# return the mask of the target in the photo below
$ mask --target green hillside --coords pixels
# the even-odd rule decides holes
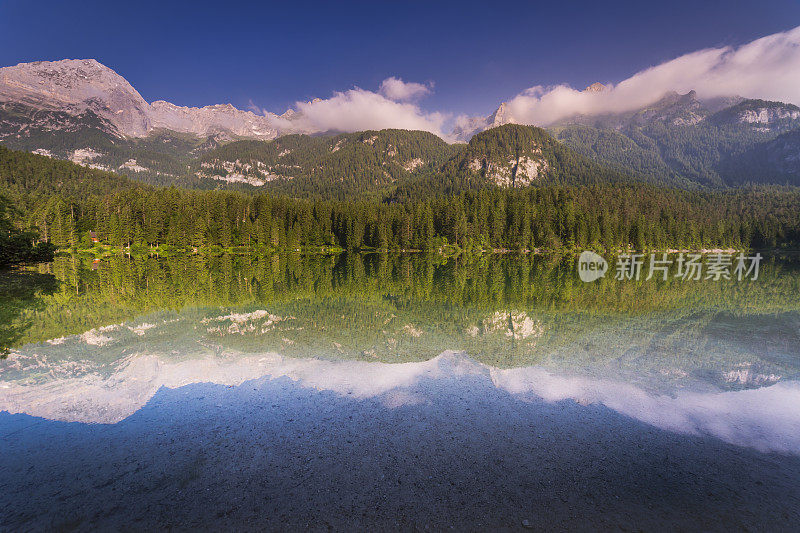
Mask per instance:
[[[800,128],[783,134],[772,140],[760,144],[739,155],[725,159],[720,167],[725,175],[729,184],[735,186],[756,182],[775,183],[796,186],[800,186]]]
[[[31,208],[54,195],[77,199],[89,195],[99,195],[119,192],[140,186],[127,178],[116,174],[86,167],[40,155],[20,151],[10,150],[0,145],[0,190],[12,200],[19,208],[26,209]]]
[[[445,161],[460,149],[427,132],[403,130],[380,130],[320,137],[304,135],[287,135],[272,141],[240,141],[227,144],[206,153],[192,164],[193,178],[215,185],[237,185],[250,189],[266,190],[301,196],[307,195],[342,198],[354,195],[376,194],[387,190],[397,184],[427,173],[435,172]]]
[[[685,95],[669,94],[658,103],[636,112],[571,118],[551,127],[550,131],[559,140],[581,155],[645,181],[664,186],[687,188],[705,187],[722,188],[746,183],[781,184],[792,183],[792,177],[754,165],[747,168],[747,177],[729,163],[742,155],[792,129],[800,127],[800,108],[794,105],[760,100],[745,100],[715,112],[701,104],[692,92]]]
[[[54,158],[68,160],[76,158],[76,151],[83,154],[83,164],[99,169],[120,173],[138,181],[159,185],[175,184],[194,187],[201,186],[187,174],[187,164],[205,151],[219,145],[224,139],[198,137],[166,130],[157,130],[142,138],[130,138],[120,135],[114,126],[90,110],[75,115],[62,111],[44,110],[4,101],[0,106],[0,144],[8,148],[40,153]]]

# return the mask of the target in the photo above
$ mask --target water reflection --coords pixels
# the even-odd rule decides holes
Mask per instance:
[[[734,444],[787,452],[800,452],[800,395],[797,383],[800,378],[800,270],[795,259],[772,259],[763,264],[759,280],[708,282],[602,280],[589,284],[579,281],[572,258],[495,256],[466,259],[376,255],[235,257],[111,258],[96,267],[71,257],[40,268],[61,280],[59,292],[39,295],[40,307],[26,309],[4,322],[15,330],[12,357],[0,364],[0,410],[68,421],[115,423],[138,411],[162,387],[176,388],[200,382],[237,386],[251,379],[288,377],[304,387],[326,390],[354,399],[379,398],[388,408],[426,402],[425,384],[471,377],[518,397],[597,403],[644,422],[673,431],[710,434]]]
[[[680,390],[673,395],[655,394],[631,383],[549,371],[541,367],[501,369],[482,364],[461,353],[447,352],[427,361],[397,364],[357,361],[332,361],[315,358],[296,358],[267,353],[259,356],[235,354],[186,360],[163,360],[152,354],[131,356],[122,361],[114,373],[105,378],[93,373],[78,377],[65,376],[39,383],[6,383],[0,402],[0,410],[69,422],[114,423],[124,420],[145,405],[162,386],[174,389],[195,383],[235,386],[257,378],[276,379],[287,377],[303,388],[332,392],[353,400],[376,399],[389,408],[428,403],[438,391],[452,387],[453,382],[469,378],[478,391],[491,385],[520,399],[555,401],[572,400],[582,404],[598,404],[659,428],[689,434],[709,434],[733,444],[753,447],[761,451],[800,452],[800,381],[787,381],[763,388],[725,392]]]
[[[20,343],[24,337],[26,331],[31,325],[33,320],[29,312],[41,308],[42,304],[41,296],[51,295],[58,289],[58,283],[55,277],[49,274],[26,271],[0,271],[0,359],[5,358],[8,354],[10,348]]]

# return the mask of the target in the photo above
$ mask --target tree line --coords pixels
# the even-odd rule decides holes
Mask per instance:
[[[31,207],[27,214],[28,223],[38,228],[43,239],[63,248],[91,247],[91,233],[102,243],[117,247],[168,245],[183,248],[258,246],[282,249],[331,245],[345,249],[439,249],[450,245],[462,249],[552,250],[565,249],[646,249],[732,247],[787,247],[800,245],[800,190],[786,188],[762,187],[723,192],[707,192],[666,189],[644,185],[601,185],[557,186],[521,189],[488,188],[396,201],[360,200],[315,200],[228,191],[198,191],[175,189],[134,188],[101,194],[67,197],[55,194]]]
[[[422,179],[383,198],[364,195],[342,200],[324,196],[295,197],[284,194],[189,190],[146,186],[112,174],[32,154],[0,148],[0,186],[19,212],[13,215],[10,205],[6,208],[4,236],[19,235],[23,228],[37,228],[41,239],[62,248],[90,247],[94,237],[103,244],[119,247],[168,245],[183,248],[258,246],[279,249],[332,245],[344,249],[438,249],[449,246],[465,249],[550,250],[587,248],[606,249],[645,249],[731,247],[797,247],[800,243],[800,188],[762,186],[720,191],[671,189],[630,181],[583,183],[553,183],[520,189],[504,189],[485,184],[454,186],[445,173],[436,174],[437,183]],[[594,170],[566,151],[551,158],[575,176],[594,174]],[[28,233],[22,238],[33,244],[34,238]],[[506,144],[515,145],[517,137],[511,136]]]

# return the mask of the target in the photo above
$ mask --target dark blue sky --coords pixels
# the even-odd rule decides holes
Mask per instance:
[[[93,57],[126,77],[148,101],[163,99],[182,105],[197,106],[228,102],[245,109],[249,100],[271,111],[282,112],[295,100],[329,96],[332,92],[357,86],[373,90],[387,76],[398,76],[407,81],[435,82],[435,93],[421,102],[424,109],[487,114],[500,102],[533,85],[565,82],[579,88],[595,81],[618,81],[643,68],[700,48],[740,44],[800,25],[800,0],[746,2],[737,0],[692,2],[607,1],[489,2],[379,2],[240,2],[234,1],[152,2],[0,0],[0,67],[26,61]]]

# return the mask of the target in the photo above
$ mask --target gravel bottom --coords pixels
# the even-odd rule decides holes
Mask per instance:
[[[396,405],[306,388],[287,378],[255,380],[236,387],[202,384],[162,390],[136,414],[114,425],[55,422],[24,415],[0,414],[0,528],[4,531],[47,530],[298,530],[600,530],[794,530],[800,522],[800,456],[761,453],[710,437],[682,435],[657,429],[597,405],[582,406],[574,402],[523,401],[476,378],[466,376],[444,380],[423,380],[396,395]]]

